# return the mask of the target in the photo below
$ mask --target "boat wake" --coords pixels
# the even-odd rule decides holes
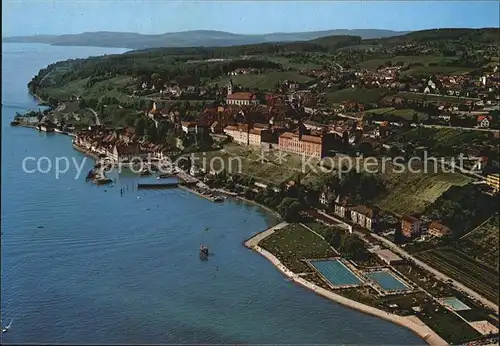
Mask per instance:
[[[10,330],[8,329],[10,329],[13,322],[13,320],[11,320],[11,321],[8,325],[4,327],[2,325],[2,333],[4,333],[8,331]]]

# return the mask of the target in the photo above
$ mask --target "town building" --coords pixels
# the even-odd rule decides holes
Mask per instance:
[[[341,200],[340,195],[338,195],[334,203],[334,211],[335,215],[340,216],[338,217],[344,218],[346,217],[347,207],[348,204],[346,199]]]
[[[478,116],[477,121],[478,126],[482,128],[489,128],[491,125],[492,117],[490,116]]]
[[[228,83],[227,90],[227,94],[226,103],[229,105],[256,105],[259,103],[255,94],[254,93],[246,92],[233,92],[234,87],[233,86],[231,79]]]
[[[428,233],[429,234],[440,238],[447,235],[451,234],[451,229],[446,226],[436,221],[434,221],[429,224]]]
[[[362,227],[371,231],[374,230],[376,219],[374,211],[372,209],[362,205],[357,206],[350,209],[350,214],[352,222]]]
[[[226,101],[227,105],[257,105],[258,101],[255,94],[254,93],[246,92],[237,92],[227,96]]]
[[[391,251],[387,249],[381,249],[376,252],[377,256],[385,263],[388,265],[394,265],[404,263],[404,260],[399,256]]]
[[[192,134],[196,133],[197,125],[197,123],[195,122],[181,122],[181,127],[183,132],[187,134]]]
[[[231,137],[233,141],[242,145],[260,146],[261,144],[262,129],[258,128],[252,128],[248,131],[248,125],[241,125],[237,126],[229,125],[224,128],[224,133]]]
[[[129,161],[133,159],[141,158],[141,152],[140,147],[138,143],[130,143],[128,144],[122,144],[124,145],[119,144],[114,146],[113,150],[110,154],[111,159],[112,159],[116,162],[122,162]]]
[[[494,193],[498,193],[499,192],[500,178],[500,174],[496,173],[495,174],[491,174],[487,175],[486,179],[486,183],[492,188]]]
[[[403,215],[402,219],[401,220],[401,231],[404,237],[410,238],[418,234],[422,231],[422,227],[423,221],[411,215]]]
[[[279,136],[279,140],[278,144],[279,150],[296,154],[303,154],[315,157],[319,159],[327,155],[328,150],[331,149],[334,138],[334,134],[325,134],[321,136],[307,135],[296,134],[289,132],[285,132]]]

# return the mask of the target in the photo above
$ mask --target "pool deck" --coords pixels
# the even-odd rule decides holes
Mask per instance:
[[[272,254],[259,246],[259,242],[266,238],[277,230],[286,226],[287,222],[283,222],[262,232],[249,239],[245,242],[245,246],[259,253],[266,258],[285,275],[297,283],[305,287],[326,298],[343,305],[360,311],[386,320],[407,328],[411,330],[424,340],[429,345],[435,346],[450,345],[416,316],[401,316],[389,313],[385,311],[357,302],[320,287],[304,279],[299,275],[293,272],[286,267]]]

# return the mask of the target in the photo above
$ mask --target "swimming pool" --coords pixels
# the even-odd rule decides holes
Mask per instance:
[[[395,275],[388,271],[376,271],[378,272],[365,273],[365,276],[376,282],[380,287],[386,291],[404,290],[408,290],[410,288],[395,276]]]
[[[361,279],[356,276],[342,261],[338,260],[314,260],[309,263],[321,274],[334,286],[357,285],[363,284],[362,283]]]
[[[445,304],[455,311],[469,310],[472,309],[457,298],[453,297],[448,297],[442,299]]]

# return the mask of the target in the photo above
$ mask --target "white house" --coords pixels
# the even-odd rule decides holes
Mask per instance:
[[[479,116],[477,119],[478,126],[482,128],[488,128],[491,126],[491,122],[492,118],[491,116]]]
[[[193,122],[181,122],[181,126],[184,133],[185,132],[187,134],[191,134],[196,133],[197,123]]]

